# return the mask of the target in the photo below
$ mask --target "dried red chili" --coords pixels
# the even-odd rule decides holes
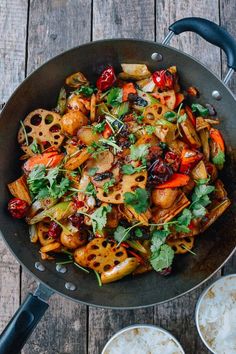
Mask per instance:
[[[154,72],[152,76],[153,80],[157,87],[161,88],[162,89],[172,89],[174,85],[174,78],[173,74],[172,74],[167,70],[162,70]]]
[[[29,208],[29,204],[25,201],[19,198],[12,198],[8,203],[8,209],[12,217],[19,219],[26,217],[27,212]]]
[[[106,91],[108,89],[113,85],[116,80],[116,78],[115,74],[114,69],[112,66],[108,66],[102,73],[98,79],[96,83],[97,88],[102,91]]]

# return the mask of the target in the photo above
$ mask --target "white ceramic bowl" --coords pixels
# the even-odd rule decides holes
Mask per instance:
[[[101,354],[107,354],[110,352],[108,351],[112,346],[112,345],[116,339],[120,336],[124,335],[124,333],[130,332],[134,330],[135,329],[155,329],[157,333],[161,333],[167,336],[165,337],[171,340],[175,343],[180,354],[185,354],[185,353],[182,347],[175,337],[172,334],[165,330],[157,326],[152,325],[140,324],[135,324],[137,325],[132,325],[124,328],[111,337],[110,339],[106,344]],[[145,354],[147,353],[142,353]]]
[[[199,299],[196,306],[195,317],[196,324],[199,335],[205,345],[212,353],[217,354],[222,354],[222,353],[212,348],[211,344],[207,341],[206,337],[203,332],[203,329],[201,329],[200,317],[203,312],[207,308],[206,301],[211,301],[211,299],[216,298],[215,291],[218,289],[217,294],[219,294],[219,291],[224,293],[223,297],[224,296],[229,297],[230,295],[230,288],[232,294],[232,286],[236,286],[236,274],[229,274],[231,275],[224,276],[220,278],[204,290]],[[236,289],[235,291],[235,295],[234,295],[235,301],[235,309],[236,307]],[[212,335],[213,340],[215,339]],[[208,332],[209,334],[209,329]]]

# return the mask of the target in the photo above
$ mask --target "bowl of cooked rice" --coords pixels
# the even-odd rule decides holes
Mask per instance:
[[[203,342],[210,351],[215,354],[236,354],[236,274],[232,274],[220,278],[206,289],[199,298],[196,308],[195,318],[198,331]]]
[[[102,354],[122,354],[126,353],[133,354],[158,354],[162,353],[169,354],[183,354],[185,353],[181,345],[173,335],[167,331],[159,327],[152,325],[143,325],[137,324],[124,328],[111,337],[103,349]]]

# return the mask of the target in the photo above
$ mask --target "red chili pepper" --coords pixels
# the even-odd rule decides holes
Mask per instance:
[[[102,134],[105,139],[108,139],[112,134],[112,130],[108,123],[106,123],[105,126],[105,128]]]
[[[172,89],[174,85],[174,76],[167,70],[162,70],[154,72],[152,76],[153,80],[157,87],[161,88],[162,89],[169,88],[167,89]]]
[[[165,154],[165,162],[167,162],[172,168],[175,172],[177,172],[179,168],[180,162],[180,157],[176,154],[170,151]]]
[[[14,198],[10,200],[8,204],[8,210],[14,219],[15,218],[20,219],[25,217],[29,208],[29,204],[25,201],[19,198]]]
[[[121,245],[122,246],[126,248],[129,248],[130,247],[128,243],[126,242],[122,242]]]
[[[143,258],[139,255],[133,251],[129,250],[128,249],[128,253],[134,256],[139,262],[141,264],[145,265],[146,264]]]
[[[193,114],[192,110],[189,106],[185,106],[185,110],[187,114],[187,115],[194,127],[196,127],[196,119],[194,115]]]
[[[48,237],[50,238],[57,239],[60,235],[62,230],[61,226],[56,223],[57,222],[51,221],[50,224],[48,232]]]
[[[220,148],[220,150],[224,152],[225,150],[225,146],[223,138],[219,130],[214,128],[211,128],[210,131],[210,136],[212,140],[216,143],[217,143]]]
[[[115,74],[114,69],[112,66],[108,66],[102,73],[98,79],[96,83],[97,88],[102,91],[106,91],[108,89],[113,85],[116,80],[116,78]]]
[[[190,149],[185,147],[182,152],[181,155],[181,159],[180,170],[179,170],[181,173],[188,174],[192,171],[190,170],[195,167],[198,162],[202,159],[203,155],[199,151]]]

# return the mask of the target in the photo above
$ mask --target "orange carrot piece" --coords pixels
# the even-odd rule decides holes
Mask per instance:
[[[171,188],[175,188],[184,186],[189,182],[190,178],[188,175],[178,173],[174,173],[170,178],[170,179],[162,184],[157,186],[156,188],[159,189]]]
[[[125,102],[123,101],[128,101],[128,95],[132,93],[132,94],[136,94],[136,92],[137,92],[133,83],[126,83],[128,84],[124,84],[123,88],[123,92],[122,101]]]
[[[196,119],[193,114],[192,109],[188,106],[186,106],[185,109],[186,112],[188,117],[192,123],[195,128],[196,126]]]
[[[183,103],[183,101],[185,98],[183,94],[181,93],[175,93],[176,97],[175,107],[173,108],[177,108],[182,101]]]
[[[62,160],[64,156],[63,154],[58,154],[58,153],[54,151],[55,152],[47,152],[42,154],[38,154],[31,157],[25,162],[24,166],[24,170],[30,172],[36,165],[40,165],[40,164],[44,165],[49,168],[57,166]]]
[[[210,131],[210,135],[211,139],[219,145],[220,149],[224,152],[225,150],[225,146],[223,138],[219,130],[214,128],[211,128]]]

